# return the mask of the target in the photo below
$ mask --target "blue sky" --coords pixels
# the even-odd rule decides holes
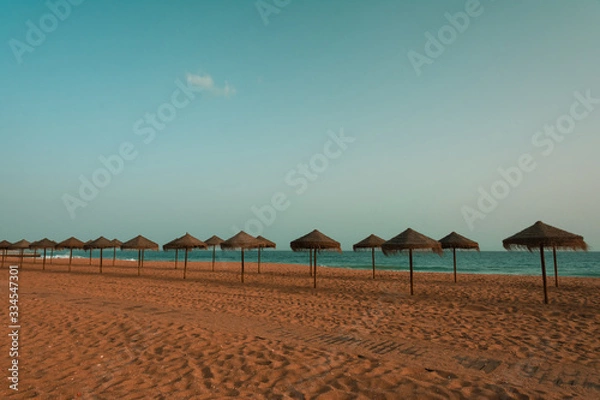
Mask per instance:
[[[0,6],[0,114],[1,156],[0,239],[63,239],[74,234],[84,240],[102,235],[126,240],[140,233],[162,244],[187,231],[200,238],[233,236],[237,227],[269,237],[287,250],[289,241],[316,228],[342,242],[344,249],[373,232],[388,239],[409,227],[438,239],[453,230],[480,242],[483,250],[500,250],[502,239],[540,220],[583,235],[594,250],[600,249],[597,172],[600,168],[600,104],[599,43],[600,2],[592,0],[511,2],[486,0],[422,2],[412,1],[262,1],[218,1],[1,1]],[[98,159],[118,154],[124,143],[135,156],[111,173]],[[94,175],[110,179],[88,202],[80,194],[81,179],[93,182]],[[512,185],[497,169],[514,171],[523,155],[530,155],[529,169],[513,175]],[[569,133],[548,136],[543,127],[565,123]],[[436,57],[427,54],[428,31],[438,43]],[[161,111],[165,117],[159,130],[147,119]],[[409,54],[418,54],[430,61],[415,68]],[[480,203],[481,189],[493,197],[494,205]],[[279,196],[279,209],[270,209],[273,196]],[[447,13],[462,26],[452,28]],[[262,222],[251,208],[264,210]],[[573,103],[579,119],[570,117]],[[332,137],[346,137],[341,146]],[[587,106],[577,99],[592,97]],[[307,165],[309,175],[303,175],[301,164]]]

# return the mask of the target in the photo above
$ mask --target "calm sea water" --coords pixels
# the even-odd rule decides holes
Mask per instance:
[[[457,251],[457,268],[459,273],[541,275],[539,252],[513,251]],[[566,251],[557,253],[559,273],[562,276],[600,277],[600,252],[575,252]],[[343,253],[329,252],[318,253],[318,266],[324,266],[355,269],[371,269],[371,251],[361,252],[344,251]],[[434,253],[413,253],[414,271],[451,273],[453,268],[452,253],[447,252],[441,257]],[[261,262],[308,265],[308,252],[302,252],[263,250],[261,254]],[[381,251],[376,251],[376,264],[378,270],[408,270],[408,253],[385,257]],[[174,261],[175,251],[145,251],[145,261]],[[240,251],[224,251],[217,249],[216,254],[217,261],[240,261]],[[211,261],[212,251],[194,250],[188,256],[189,261]],[[137,251],[117,251],[117,259],[137,260]],[[553,274],[553,265],[552,252],[546,252],[546,263],[548,274]],[[246,262],[257,262],[257,251],[245,251]],[[89,253],[81,251],[73,251],[74,257],[89,257]],[[68,251],[55,252],[55,257],[68,257]],[[112,258],[113,252],[111,248],[103,253],[106,258]],[[179,259],[183,260],[185,252],[179,251]],[[92,257],[99,257],[99,251],[95,250]]]

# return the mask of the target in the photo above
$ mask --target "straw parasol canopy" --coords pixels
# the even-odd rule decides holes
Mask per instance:
[[[413,250],[433,251],[434,252],[441,256],[443,252],[442,249],[441,244],[437,241],[409,228],[398,235],[382,244],[382,251],[386,256],[408,250],[409,252],[410,278],[410,294],[414,295],[413,286],[413,259],[412,254]]]
[[[29,249],[30,244],[27,240],[23,239],[10,245],[9,248],[11,250],[19,250],[19,255],[21,260],[21,264],[23,264],[24,251],[25,249]]]
[[[544,252],[544,247],[553,248],[555,279],[555,284],[558,288],[558,271],[556,255],[556,249],[573,250],[579,250],[588,251],[588,246],[581,235],[574,234],[546,224],[539,220],[535,224],[508,238],[503,240],[503,247],[508,250],[517,249],[526,249],[531,252],[539,248],[540,252],[542,273],[544,290],[544,303],[548,303],[546,275]]]
[[[85,244],[80,240],[74,237],[65,240],[57,244],[55,247],[57,250],[64,249],[69,249],[70,251],[69,262],[69,272],[71,271],[72,257],[73,248],[74,249],[83,249],[83,248]]]
[[[341,247],[340,243],[322,233],[316,229],[311,232],[291,242],[290,241],[290,246],[293,251],[300,251],[308,249],[311,254],[311,258],[312,262],[310,267],[311,275],[313,275],[313,287],[316,288],[317,270],[317,251],[327,250],[332,251],[337,251],[341,253]],[[314,273],[312,272],[314,267]]]
[[[232,250],[241,249],[241,282],[244,282],[244,250],[259,248],[261,244],[257,239],[241,230],[239,233],[221,243],[220,246],[222,250]]]
[[[276,248],[276,244],[260,235],[255,238],[260,242],[260,246],[258,248],[258,273],[260,274],[261,253],[262,248],[271,248],[275,249]]]
[[[11,245],[11,243],[6,240],[2,240],[0,243],[0,250],[3,250],[2,257],[2,261],[1,266],[3,267],[5,263],[5,260],[7,252]]]
[[[22,250],[29,249],[30,244],[31,243],[24,239],[21,240],[11,244],[9,247],[9,249],[14,250]]]
[[[215,235],[203,242],[209,246],[212,246],[212,271],[214,272],[215,263],[216,251],[215,252],[216,246],[220,246],[220,245],[224,240],[219,237]]]
[[[276,243],[273,242],[268,239],[264,238],[264,237],[259,235],[256,239],[260,241],[260,248],[276,248]]]
[[[179,249],[185,249],[185,257],[183,278],[185,279],[186,275],[188,255],[188,251],[197,248],[206,249],[208,248],[207,244],[196,238],[192,236],[187,232],[185,235],[172,241],[168,243],[163,246],[163,250],[175,249],[177,253]]]
[[[454,278],[454,282],[457,283],[456,253],[456,249],[475,250],[480,251],[478,243],[463,236],[453,231],[439,241],[443,249],[453,249]]]
[[[146,238],[141,235],[139,235],[125,242],[121,246],[121,250],[138,250],[138,277],[141,272],[141,267],[143,267],[144,255],[144,250],[158,250],[160,245]]]
[[[375,280],[375,248],[381,248],[382,243],[385,243],[385,240],[373,234],[357,243],[352,246],[354,251],[368,250],[370,249],[372,253],[372,265],[373,271],[372,276]]]
[[[43,270],[45,270],[46,259],[47,249],[54,249],[56,245],[56,242],[46,238],[43,239],[32,243],[30,245],[31,250],[32,249],[43,249],[44,253],[43,254]]]
[[[103,250],[107,248],[113,248],[116,246],[114,242],[105,238],[102,236],[92,241],[85,245],[89,249],[91,254],[92,249],[100,249],[100,259],[99,270],[102,274],[103,256]]]
[[[116,257],[116,252],[117,248],[120,248],[123,243],[119,240],[115,238],[115,239],[112,240],[113,246],[114,244],[113,251],[113,260],[112,264],[114,267],[115,263]]]

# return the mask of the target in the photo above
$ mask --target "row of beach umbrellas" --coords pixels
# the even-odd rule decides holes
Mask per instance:
[[[440,240],[435,240],[409,228],[387,241],[373,234],[353,245],[353,251],[371,250],[372,258],[373,278],[375,278],[375,250],[380,248],[386,256],[408,251],[409,261],[410,295],[414,295],[413,280],[413,251],[431,251],[439,255],[446,249],[453,249],[454,281],[457,282],[456,249],[479,250],[478,243],[453,231]],[[85,243],[76,238],[72,237],[59,243],[46,239],[31,243],[22,240],[12,244],[6,241],[0,242],[0,250],[3,250],[2,261],[3,267],[8,250],[19,250],[19,257],[23,258],[25,250],[43,250],[43,270],[45,267],[47,250],[69,249],[69,272],[71,268],[73,249],[82,249],[90,251],[100,249],[100,260],[99,269],[102,274],[103,249],[113,248],[113,266],[116,256],[116,248],[123,250],[138,250],[138,276],[143,266],[145,250],[158,250],[160,245],[140,235],[124,243],[116,239],[110,240],[103,237]],[[544,295],[544,302],[548,304],[546,272],[544,249],[549,248],[553,249],[555,284],[558,288],[558,270],[556,256],[556,249],[577,250],[589,249],[582,236],[571,233],[538,221],[531,226],[504,240],[502,245],[508,250],[517,249],[540,250]],[[261,250],[265,248],[277,248],[275,243],[261,236],[254,237],[242,231],[227,240],[214,236],[203,242],[188,233],[163,245],[163,251],[175,250],[175,268],[177,268],[179,250],[185,251],[183,278],[186,279],[188,252],[194,249],[208,249],[212,246],[212,269],[214,272],[216,247],[220,246],[222,250],[241,250],[241,281],[244,282],[244,272],[245,266],[244,251],[252,249],[258,249],[258,273],[260,273]],[[309,273],[313,279],[313,287],[317,288],[317,253],[323,251],[341,251],[340,243],[316,230],[290,242],[290,246],[293,251],[309,251]]]
[[[18,250],[21,260],[25,257],[24,250],[43,250],[43,258],[42,256],[43,269],[45,269],[47,250],[51,250],[50,258],[52,261],[54,250],[62,250],[66,249],[70,250],[69,261],[69,272],[72,261],[72,253],[74,249],[80,249],[89,250],[91,259],[91,250],[96,249],[101,249],[101,263],[102,261],[102,250],[109,248],[113,248],[113,266],[116,258],[116,248],[120,248],[123,243],[116,239],[110,241],[102,237],[95,240],[91,240],[85,243],[78,239],[72,237],[59,243],[46,238],[31,243],[24,239],[11,244],[5,240],[0,242],[0,248],[3,252],[2,257],[2,266],[4,266],[8,250]],[[101,271],[102,265],[99,266]]]
[[[389,255],[408,250],[409,257],[410,294],[414,295],[413,280],[413,251],[432,251],[441,255],[444,248],[453,249],[454,258],[454,279],[456,283],[456,249],[474,249],[479,250],[479,245],[475,242],[460,235],[454,231],[439,241],[433,239],[409,228],[403,232],[387,241],[373,234],[353,245],[353,251],[371,250],[372,256],[372,277],[375,278],[375,249],[381,249],[385,255]],[[324,250],[341,251],[340,243],[316,230],[290,243],[292,250],[297,251],[308,249],[311,254],[310,270],[313,277],[313,288],[317,286],[317,252]]]

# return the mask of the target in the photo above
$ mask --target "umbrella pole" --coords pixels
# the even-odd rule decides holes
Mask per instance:
[[[314,270],[313,275],[314,284],[313,285],[316,290],[317,284],[317,249],[314,249],[313,251],[314,257],[313,266]]]
[[[241,252],[241,282],[244,283],[244,250],[242,247]]]
[[[212,257],[212,270],[214,273],[215,265],[215,259],[216,251],[216,247],[214,244],[213,248]]]
[[[33,261],[34,265],[36,263],[37,253],[37,249],[34,249]]]
[[[113,260],[112,264],[113,266],[115,265],[116,255],[116,248],[117,247],[113,248]]]
[[[376,248],[372,247],[372,262],[373,272],[372,276],[374,280],[375,278],[375,249]]]
[[[52,248],[51,251],[50,260],[50,264],[53,264],[53,256],[54,248]]]
[[[73,249],[71,247],[70,251],[69,262],[69,266],[68,271],[71,272],[72,257],[72,253]]]
[[[43,263],[43,270],[45,270],[46,258],[46,248],[44,248]]]
[[[544,294],[544,304],[548,304],[547,288],[546,275],[546,271],[544,254],[544,250],[543,245],[540,245],[540,249],[541,263],[543,282]]]
[[[457,276],[456,259],[456,248],[453,247],[453,255],[454,273],[454,281],[456,284],[457,280]]]
[[[174,249],[176,250],[175,255],[175,269],[177,269],[178,259],[178,249]]]
[[[553,246],[553,256],[554,264],[555,282],[555,286],[558,287],[558,270],[557,263],[556,248],[557,247]]]
[[[92,261],[92,249],[90,249],[89,252],[90,252],[89,261],[89,265],[91,265]]]
[[[101,275],[102,273],[103,257],[103,250],[104,249],[100,248],[100,260],[99,269]]]
[[[260,270],[261,254],[261,249],[259,246],[258,251],[258,274],[260,274]]]
[[[184,270],[183,279],[186,279],[187,262],[188,258],[188,248],[185,249],[185,253]]]
[[[410,295],[412,295],[414,294],[413,287],[413,264],[412,249],[409,249],[409,255],[410,273]]]

